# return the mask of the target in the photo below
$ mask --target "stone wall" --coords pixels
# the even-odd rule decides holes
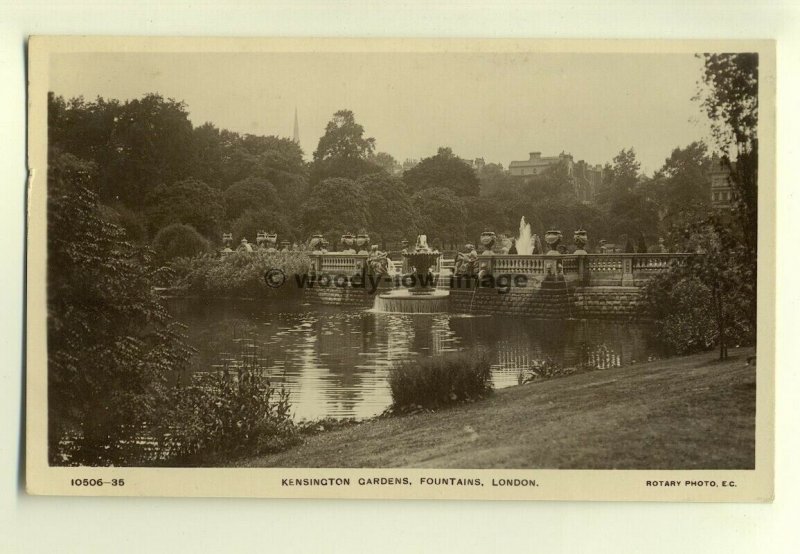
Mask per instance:
[[[576,288],[572,293],[573,306],[580,317],[589,319],[602,318],[624,319],[641,318],[646,317],[642,303],[642,288],[634,286],[627,287],[619,286],[611,286],[607,287],[584,287]]]
[[[471,313],[482,313],[525,316],[546,319],[571,318],[592,318],[630,319],[643,317],[641,305],[641,289],[637,287],[597,287],[520,289],[502,293],[489,289],[478,289],[474,291],[458,290],[451,291],[450,310],[454,312]]]
[[[311,287],[304,290],[304,299],[308,302],[318,304],[343,306],[366,307],[371,307],[374,302],[374,295],[370,295],[366,289],[362,288],[355,288],[330,286],[328,287]]]
[[[642,289],[638,287],[608,286],[567,288],[562,282],[549,288],[546,284],[540,288],[514,288],[503,294],[494,289],[450,290],[449,311],[460,313],[493,314],[532,317],[544,319],[580,318],[593,319],[603,318],[628,320],[646,317],[642,309]],[[370,295],[366,289],[332,286],[307,288],[304,292],[304,301],[316,304],[370,308],[374,303],[374,295]]]
[[[542,318],[561,318],[574,317],[570,312],[569,291],[563,288],[557,290],[541,289],[513,289],[505,293],[500,293],[496,290],[478,288],[473,291],[465,290],[452,290],[450,294],[450,311],[462,313],[486,313],[507,315],[528,316]]]

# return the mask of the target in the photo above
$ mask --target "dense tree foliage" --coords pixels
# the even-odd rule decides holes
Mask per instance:
[[[153,241],[153,245],[158,258],[162,263],[180,257],[193,257],[209,251],[210,243],[191,226],[178,223],[173,223],[161,229],[156,235]]]
[[[271,136],[243,135],[216,127],[209,122],[192,129],[185,104],[153,94],[125,102],[100,98],[92,102],[77,97],[68,101],[51,94],[49,98],[49,139],[51,148],[71,154],[96,164],[94,184],[105,214],[113,221],[125,229],[130,239],[142,243],[153,238],[158,230],[172,223],[191,224],[210,239],[218,241],[222,229],[228,230],[243,212],[242,202],[251,202],[246,209],[279,209],[296,211],[307,193],[308,169],[299,146],[292,140]],[[267,192],[250,187],[255,197],[244,198],[246,186],[239,186],[228,195],[234,212],[226,215],[222,199],[212,191],[223,191],[237,184],[256,181],[272,188]],[[191,194],[189,183],[203,182],[212,192],[204,186],[196,186],[197,194]]]
[[[418,228],[415,234],[427,234],[429,243],[450,244],[457,244],[464,241],[467,219],[467,212],[463,200],[453,194],[452,190],[441,187],[425,188],[414,195],[412,201],[415,210],[418,215]]]
[[[167,404],[166,380],[169,373],[184,369],[190,354],[168,313],[152,289],[160,277],[153,264],[151,250],[128,243],[122,229],[102,218],[97,199],[94,166],[71,155],[51,152],[48,180],[48,411],[50,462],[57,464],[116,464],[137,462],[133,440],[145,428],[157,427]]]
[[[225,215],[228,221],[236,220],[246,209],[263,209],[268,208],[274,211],[279,211],[282,207],[282,202],[273,185],[265,179],[256,177],[250,177],[233,184],[224,191]]]
[[[662,229],[665,235],[674,229],[683,227],[687,224],[705,218],[710,210],[710,178],[711,160],[707,152],[707,146],[702,142],[694,142],[683,148],[676,148],[654,176],[653,183],[654,197],[657,202]]]
[[[216,238],[219,234],[224,212],[222,196],[219,191],[201,181],[191,178],[168,185],[162,185],[152,192],[148,200],[147,214],[152,232],[174,222],[192,225],[195,229],[208,238]]]
[[[696,96],[711,121],[716,145],[723,154],[723,162],[731,171],[730,182],[733,193],[734,211],[743,234],[750,255],[754,264],[757,245],[758,209],[758,55],[751,53],[731,54],[704,54],[703,86]]]
[[[444,188],[448,189],[458,196],[474,196],[479,194],[480,188],[480,183],[472,167],[456,156],[450,148],[440,147],[436,155],[422,160],[415,167],[403,173],[403,181],[407,184],[409,191],[413,194],[432,188]]]
[[[102,201],[119,201],[132,208],[140,208],[144,198],[160,185],[174,182],[188,176],[192,153],[192,127],[183,103],[153,93],[125,102],[98,100],[92,103],[79,98],[66,102],[62,98],[50,96],[49,133],[50,144],[83,159],[94,161],[99,169],[96,177],[98,192]]]
[[[477,174],[480,184],[480,193],[487,196],[500,193],[515,184],[518,181],[513,177],[504,169],[502,164],[496,163],[487,163],[478,170]]]
[[[365,229],[368,223],[367,202],[362,186],[349,179],[341,178],[331,178],[320,182],[311,189],[309,196],[302,209],[301,216],[302,225],[307,235],[322,233],[333,244],[338,243],[340,236],[345,233],[357,233]]]
[[[402,180],[383,173],[376,173],[360,177],[356,183],[364,191],[368,221],[366,226],[370,232],[373,243],[381,243],[385,246],[387,242],[395,244],[408,237],[410,231],[417,227],[417,215],[411,202],[411,198],[406,192],[406,186]]]
[[[262,231],[269,233],[274,233],[278,234],[280,240],[288,240],[292,241],[298,239],[297,232],[294,226],[291,225],[285,214],[272,208],[254,208],[244,210],[229,226],[232,234],[237,245],[243,237],[252,242],[259,232]]]
[[[394,171],[397,162],[393,156],[388,153],[384,152],[378,152],[373,155],[369,155],[369,161],[378,166],[382,169],[387,173],[391,175]]]
[[[320,138],[317,149],[313,154],[313,162],[310,181],[313,186],[323,180],[334,177],[339,177],[354,180],[361,176],[377,172],[382,169],[377,160],[372,161],[375,148],[375,139],[371,137],[365,137],[364,127],[356,122],[354,113],[349,110],[341,110],[336,112],[326,126],[324,134]]]

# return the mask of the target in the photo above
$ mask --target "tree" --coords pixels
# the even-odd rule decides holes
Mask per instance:
[[[452,244],[462,241],[465,235],[465,229],[467,221],[467,213],[462,199],[454,196],[452,190],[443,187],[425,188],[414,195],[412,201],[415,210],[418,215],[417,231],[412,235],[427,234],[430,243],[435,240]]]
[[[709,210],[710,186],[709,170],[712,162],[707,154],[707,146],[702,142],[694,142],[683,148],[675,148],[654,176],[653,183],[661,217],[662,230],[665,235],[673,228],[680,228],[691,222],[705,218]]]
[[[327,124],[324,135],[320,138],[317,149],[313,154],[314,163],[332,159],[366,160],[373,152],[375,148],[375,138],[364,138],[364,129],[360,124],[356,123],[354,113],[349,110],[338,110]]]
[[[226,143],[222,132],[209,121],[193,129],[192,137],[193,149],[193,160],[191,166],[191,176],[212,186],[219,189],[224,188],[226,164],[230,156],[229,147]]]
[[[705,111],[711,122],[713,135],[717,146],[723,155],[722,161],[731,171],[730,181],[733,194],[734,211],[741,229],[751,263],[755,264],[757,247],[758,219],[758,55],[754,53],[703,54],[704,64],[701,87],[695,98]]]
[[[158,425],[167,408],[167,376],[185,369],[192,351],[182,343],[180,332],[152,287],[160,280],[160,271],[153,268],[151,250],[126,242],[123,229],[102,219],[94,189],[93,165],[70,155],[51,156],[48,171],[48,299],[48,428],[49,462],[56,465],[132,465],[142,460],[137,441],[141,433]]]
[[[405,185],[402,180],[383,173],[377,173],[360,177],[356,183],[364,192],[367,205],[368,229],[374,242],[398,242],[404,238],[408,238],[416,227],[416,221],[417,217],[409,195],[405,191]]]
[[[265,179],[254,177],[249,177],[232,185],[224,191],[225,215],[228,221],[238,218],[246,209],[264,209],[268,208],[274,211],[281,211],[281,201],[273,185]]]
[[[504,169],[502,164],[494,163],[487,163],[478,170],[477,174],[480,184],[480,189],[481,195],[490,195],[501,191],[512,186],[516,179],[510,175]]]
[[[354,180],[361,176],[374,173],[383,169],[371,160],[375,147],[375,139],[370,137],[365,139],[363,127],[355,121],[355,116],[351,110],[341,110],[336,112],[326,127],[325,132],[319,141],[317,150],[313,154],[313,163],[309,182],[313,186],[326,179],[337,177]]]
[[[215,238],[218,234],[224,212],[222,196],[219,191],[202,182],[195,179],[187,179],[168,186],[163,185],[154,190],[149,199],[147,211],[151,232],[161,228],[171,223],[182,223],[191,225],[207,238]]]
[[[609,189],[606,197],[608,214],[611,216],[612,224],[608,226],[608,233],[617,236],[636,237],[643,235],[652,242],[656,241],[659,235],[658,226],[658,209],[653,181],[640,175],[640,166],[633,148],[621,150],[613,159],[613,164],[609,171]]]
[[[210,243],[191,226],[178,223],[173,223],[161,229],[156,235],[153,241],[153,245],[159,260],[163,263],[179,257],[193,257],[199,254],[206,252],[210,249]]]
[[[635,187],[637,183],[641,166],[640,162],[636,159],[636,154],[632,147],[628,149],[622,149],[613,159],[613,164],[609,175],[612,183],[612,204],[613,202],[613,196],[620,195],[631,192]]]
[[[148,242],[148,227],[146,215],[140,211],[135,211],[118,202],[113,205],[106,205],[102,204],[99,206],[103,219],[120,227],[124,230],[128,239],[139,244],[143,244]]]
[[[284,214],[270,207],[264,208],[254,208],[243,211],[239,217],[232,221],[230,228],[234,238],[237,242],[246,237],[250,242],[254,242],[259,231],[273,232],[278,234],[278,240],[294,240],[296,237],[294,230],[287,220]]]
[[[325,234],[331,242],[338,241],[341,235],[345,233],[357,233],[368,225],[367,204],[363,188],[352,180],[341,178],[331,178],[322,181],[312,188],[308,198],[301,211],[301,220],[305,234],[309,235],[318,232]]]
[[[683,336],[677,326],[688,329],[705,327],[705,320],[713,321],[713,327],[702,335],[710,337],[706,345],[718,344],[720,359],[727,359],[730,344],[753,341],[756,323],[753,317],[755,298],[755,275],[749,265],[741,263],[742,251],[746,248],[735,230],[718,218],[712,217],[687,226],[684,230],[680,247],[683,251],[697,253],[681,264],[672,267],[670,271],[652,280],[647,286],[647,294],[655,315],[666,335]],[[691,302],[674,302],[672,291],[688,282],[698,283],[702,287]]]
[[[436,155],[422,160],[418,165],[403,173],[403,180],[408,186],[410,192],[415,193],[431,188],[446,188],[458,196],[477,196],[480,191],[480,183],[472,167],[453,154],[452,149],[445,147],[440,147]]]
[[[461,198],[466,213],[464,241],[475,243],[483,231],[493,231],[499,234],[508,232],[516,235],[519,223],[519,218],[515,223],[509,220],[508,215],[495,197],[470,197]]]
[[[192,126],[184,103],[155,94],[147,94],[141,98],[128,101],[116,109],[104,154],[100,159],[94,158],[103,170],[98,176],[101,196],[103,200],[118,200],[131,208],[141,208],[144,200],[157,186],[187,177],[190,173],[190,164],[193,158]]]
[[[377,152],[377,153],[369,157],[369,161],[384,170],[387,174],[392,175],[397,164],[397,162],[394,157],[389,154],[385,152]]]

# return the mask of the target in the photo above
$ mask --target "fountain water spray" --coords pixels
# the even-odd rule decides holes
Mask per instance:
[[[516,241],[516,246],[518,254],[523,255],[528,255],[532,254],[534,244],[530,224],[526,223],[524,216],[521,218],[519,230],[519,235]]]

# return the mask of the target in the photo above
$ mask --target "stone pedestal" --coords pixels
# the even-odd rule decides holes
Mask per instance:
[[[623,260],[623,273],[621,285],[624,286],[634,286],[634,280],[632,268],[632,261],[633,261],[631,257],[624,257]]]

